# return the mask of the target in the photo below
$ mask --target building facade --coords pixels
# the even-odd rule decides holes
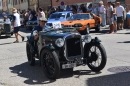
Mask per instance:
[[[20,0],[20,9],[19,7],[20,11],[23,10],[27,10],[29,8],[28,5],[28,0]]]
[[[51,6],[51,1],[55,1],[53,0],[39,0],[39,7],[44,7],[46,10],[50,4]]]
[[[8,4],[7,6],[7,0],[3,0],[2,4],[3,8],[2,6],[4,12],[7,12],[7,8]]]
[[[38,6],[38,0],[29,0],[29,8],[36,10]]]
[[[20,0],[13,0],[13,7],[18,9],[19,11],[20,7]]]
[[[2,4],[2,0],[0,0],[0,12],[1,12],[3,8]]]
[[[12,12],[11,11],[13,7],[13,0],[8,0],[7,4],[8,2],[8,13],[11,14]]]

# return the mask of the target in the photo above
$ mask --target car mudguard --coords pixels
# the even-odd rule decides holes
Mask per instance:
[[[96,38],[92,39],[90,43],[85,43],[84,48],[84,52],[85,50],[86,48],[87,50],[87,46],[88,46],[92,43],[100,43],[101,41],[98,37],[94,37]]]
[[[55,50],[55,47],[51,44],[46,44],[48,45],[44,45],[41,50],[40,52],[40,56],[42,51],[42,50],[47,49],[51,50],[51,51]]]

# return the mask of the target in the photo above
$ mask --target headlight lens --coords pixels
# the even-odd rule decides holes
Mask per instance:
[[[55,43],[58,47],[62,47],[64,44],[64,40],[62,38],[58,38],[55,42]]]
[[[92,39],[90,35],[83,35],[82,38],[85,43],[87,43],[91,42]]]

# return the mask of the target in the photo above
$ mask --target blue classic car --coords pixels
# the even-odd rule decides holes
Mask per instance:
[[[66,11],[64,12],[56,12],[50,15],[50,17],[48,19],[47,25],[50,26],[52,26],[52,23],[55,22],[61,22],[65,21],[72,15],[73,15],[72,11]]]

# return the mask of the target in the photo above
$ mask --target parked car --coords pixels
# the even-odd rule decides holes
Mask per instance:
[[[90,33],[90,29],[94,28],[96,32],[97,31],[100,31],[100,25],[102,20],[101,19],[101,18],[91,13],[92,14],[88,13],[77,13],[79,14],[75,14],[70,17],[67,21],[61,22],[61,23],[63,27],[69,27],[78,26],[82,27],[78,29],[79,32],[83,34]]]
[[[42,67],[41,67],[48,78],[53,79],[57,79],[60,74],[61,70],[70,69],[69,73],[75,67],[82,65],[88,65],[88,66],[92,71],[97,72],[101,71],[105,66],[107,61],[107,57],[106,52],[102,44],[101,45],[101,40],[96,37],[93,40],[89,34],[83,35],[82,35],[76,31],[78,27],[74,27],[72,28],[56,28],[58,29],[50,28],[44,28],[42,32],[39,34],[39,38],[37,42],[35,42],[36,46],[35,47],[36,51],[34,51],[32,50],[32,46],[31,44],[35,41],[32,41],[33,37],[32,35],[28,36],[27,35],[26,50],[28,61],[31,66],[35,65],[35,58],[38,58]],[[34,33],[34,35],[36,31],[33,31],[32,34]]]
[[[36,26],[38,26],[37,20],[32,20],[34,21],[27,21],[26,26],[29,30],[31,30]]]
[[[8,22],[4,22],[4,20],[2,19],[0,19],[0,38],[1,36],[1,35],[5,35],[9,37],[10,37],[14,34],[13,33],[11,25],[11,22],[6,23]]]
[[[56,12],[50,15],[50,17],[48,19],[47,25],[50,26],[52,26],[52,23],[55,22],[60,22],[58,21],[62,22],[65,21],[72,15],[73,15],[72,11],[65,11],[63,12]]]

